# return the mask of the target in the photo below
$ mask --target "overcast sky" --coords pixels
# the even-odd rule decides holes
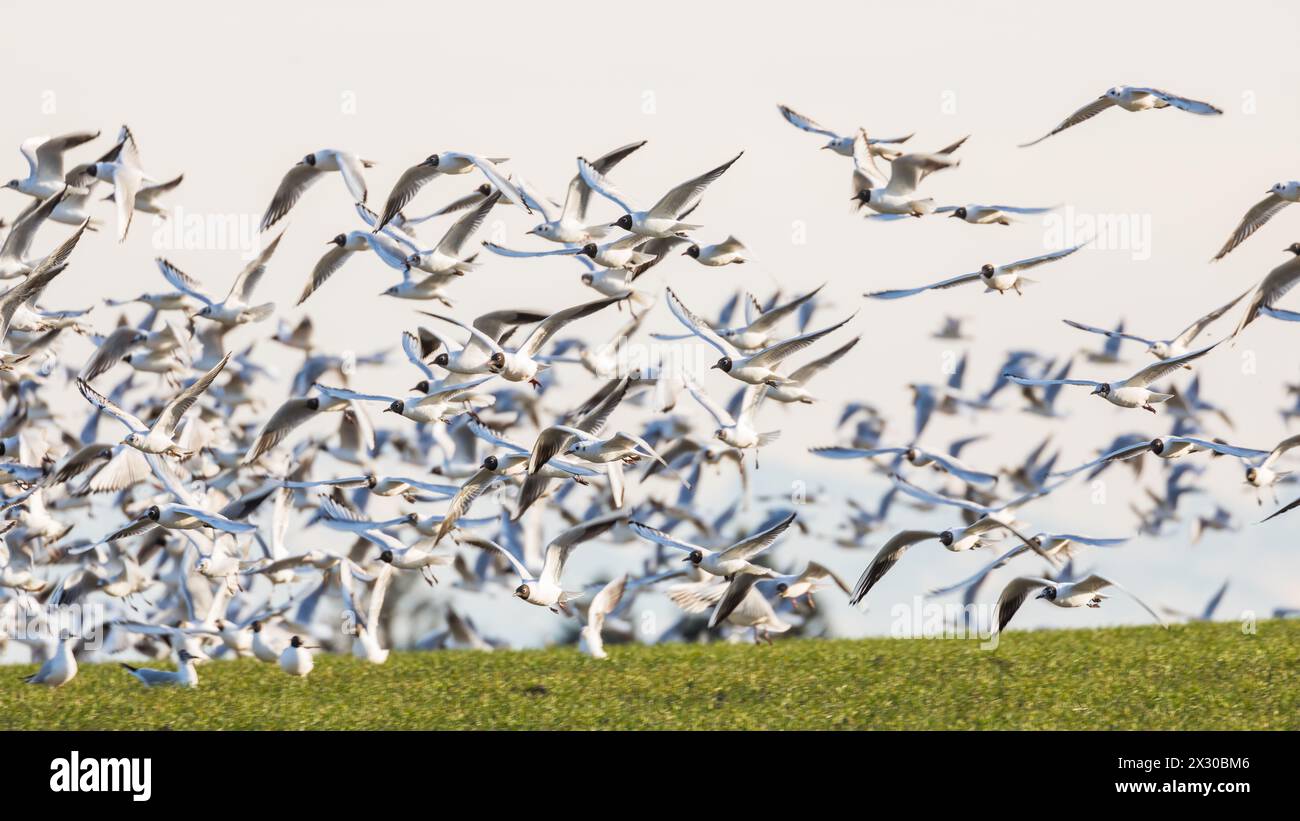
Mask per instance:
[[[574,161],[640,138],[650,141],[611,175],[628,195],[648,204],[674,184],[746,151],[693,215],[706,242],[736,234],[756,257],[749,265],[710,270],[676,257],[645,277],[657,303],[646,330],[676,330],[661,300],[667,283],[697,312],[711,315],[735,289],[792,294],[827,283],[820,324],[860,311],[850,326],[813,350],[824,352],[857,333],[863,343],[813,384],[816,407],[765,407],[758,427],[783,429],[756,474],[756,493],[786,494],[794,481],[828,489],[809,536],[788,537],[774,553],[781,567],[817,556],[853,581],[892,529],[956,525],[951,514],[897,510],[890,527],[853,552],[826,546],[849,496],[871,505],[885,484],[859,463],[813,459],[806,447],[841,442],[832,428],[844,401],[868,401],[887,413],[891,445],[910,433],[910,382],[941,382],[945,360],[970,351],[969,386],[982,390],[1010,347],[1031,347],[1059,357],[1101,341],[1062,325],[1062,317],[1165,338],[1245,290],[1284,259],[1281,249],[1300,237],[1300,213],[1283,213],[1222,262],[1208,263],[1241,214],[1275,182],[1300,177],[1294,153],[1300,126],[1300,68],[1289,53],[1298,12],[1284,3],[1257,4],[1249,13],[1201,13],[1182,4],[1090,4],[819,3],[782,11],[665,0],[645,8],[596,3],[475,5],[465,10],[391,3],[225,3],[179,13],[174,3],[141,3],[107,16],[96,5],[67,15],[84,33],[61,47],[46,37],[8,37],[0,147],[8,146],[6,178],[26,173],[17,145],[30,135],[99,128],[105,136],[75,155],[80,161],[106,149],[122,122],[134,129],[147,170],[157,178],[186,174],[171,203],[211,224],[254,225],[284,172],[310,150],[341,147],[378,162],[367,176],[376,209],[402,170],[435,151],[458,150],[511,158],[507,167],[558,199],[575,170]],[[1046,269],[1024,297],[985,295],[977,285],[893,302],[864,301],[862,291],[913,285],[1045,252],[1061,237],[1036,217],[1007,228],[936,219],[866,222],[850,208],[849,163],[780,119],[780,101],[839,130],[916,133],[908,148],[931,151],[969,133],[959,168],[927,178],[922,191],[943,203],[989,202],[1066,206],[1056,217],[1077,234],[1099,217],[1131,230],[1122,248],[1092,248]],[[1300,603],[1293,519],[1265,524],[1235,460],[1207,464],[1203,497],[1189,499],[1178,530],[1084,561],[1156,601],[1194,610],[1229,576],[1233,580],[1221,616]],[[1116,408],[1069,387],[1060,399],[1067,418],[1050,422],[1026,415],[1010,390],[995,415],[935,418],[922,443],[939,450],[958,437],[987,433],[963,458],[983,470],[1011,466],[1050,431],[1064,467],[1087,459],[1119,433],[1167,433],[1172,417]],[[1243,446],[1269,448],[1287,432],[1277,411],[1288,402],[1284,385],[1300,378],[1295,327],[1264,320],[1198,367],[1207,398],[1227,406],[1237,427],[1206,430]],[[144,218],[119,247],[108,230],[85,240],[69,273],[48,290],[45,306],[70,307],[165,287],[151,260],[161,253],[220,291],[239,268],[244,248],[176,248]],[[396,329],[417,325],[413,303],[378,297],[396,274],[371,256],[347,264],[306,307],[331,349],[364,352],[397,345]],[[487,257],[482,267],[448,290],[462,318],[499,306],[556,309],[591,298],[572,261]],[[259,293],[295,320],[294,299],[330,236],[361,227],[341,180],[330,177],[310,191],[288,218],[288,232]],[[914,549],[873,593],[864,616],[824,595],[838,633],[887,632],[890,607],[935,584],[958,580],[992,556],[951,555],[932,543]],[[1127,502],[1143,492],[1126,470],[1114,470],[1100,507],[1081,482],[1024,511],[1037,530],[1116,536],[1135,532]],[[1015,146],[1043,134],[1075,109],[1117,83],[1153,86],[1219,105],[1224,117],[1113,110],[1027,150]],[[1092,625],[1143,620],[1138,608],[1118,600],[1096,613],[1028,608],[1019,625]],[[1187,545],[1187,520],[1218,501],[1235,512],[1244,529]],[[524,248],[541,244],[523,233],[538,220],[501,207],[482,234]],[[422,214],[467,191],[480,179],[443,177],[426,187],[407,211]],[[633,550],[574,561],[575,581],[600,578],[643,555]],[[357,387],[396,393],[413,381],[408,366],[357,375]],[[6,11],[14,33],[49,31],[49,8],[26,4]],[[1131,345],[1121,366],[1075,364],[1074,376],[1124,377],[1149,360]],[[930,337],[946,313],[968,317],[972,343],[945,343]],[[565,376],[556,409],[586,393],[593,380],[577,372]],[[624,319],[611,312],[583,323],[583,332],[602,339]],[[551,614],[519,606],[507,614],[513,622],[551,626]],[[268,403],[281,400],[296,360],[276,350],[285,385],[267,387]],[[273,331],[273,321],[232,334],[231,348]],[[11,219],[27,198],[0,190],[0,213]],[[729,397],[733,383],[713,372],[704,383],[716,397]],[[63,353],[78,364],[89,349],[74,340]],[[703,413],[687,399],[678,410],[705,426]],[[710,511],[726,505],[726,489],[714,483]],[[92,316],[107,328],[117,315],[102,306]],[[421,228],[432,245],[446,222]],[[618,216],[611,203],[597,202],[597,216]],[[1207,338],[1225,335],[1236,319],[1227,318]],[[1148,464],[1147,487],[1163,475]],[[763,516],[758,501],[745,523]]]

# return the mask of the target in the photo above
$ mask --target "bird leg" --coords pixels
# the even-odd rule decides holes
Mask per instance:
[[[805,600],[811,610],[817,610],[813,596],[811,592],[805,595]]]
[[[529,384],[536,390],[541,390],[542,384],[535,378],[529,379]]]
[[[1157,413],[1156,409],[1148,403],[1143,405],[1143,409],[1155,414]]]

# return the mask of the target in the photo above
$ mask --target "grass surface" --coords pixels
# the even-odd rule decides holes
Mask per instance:
[[[961,640],[777,640],[775,646],[731,645],[613,646],[609,661],[595,661],[570,648],[535,651],[396,653],[381,667],[342,657],[318,656],[316,670],[305,681],[291,678],[272,665],[250,660],[201,664],[199,690],[146,689],[114,664],[83,665],[77,679],[57,691],[25,684],[19,679],[34,667],[0,667],[0,729],[762,729],[766,728],[905,729],[1054,728],[1062,729],[1300,729],[1300,621],[1260,622],[1256,635],[1246,635],[1233,623],[1085,631],[1044,631],[1008,634],[996,653],[979,649],[978,642]]]

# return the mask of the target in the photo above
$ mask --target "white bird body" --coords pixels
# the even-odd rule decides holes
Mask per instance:
[[[290,675],[298,677],[305,677],[314,669],[314,660],[310,648],[303,644],[299,636],[293,636],[290,642],[279,655],[278,662],[281,670]]]
[[[54,688],[60,687],[69,682],[77,675],[78,667],[73,649],[74,639],[66,636],[61,638],[53,655],[45,661],[36,673],[23,679],[30,684],[39,684]]]

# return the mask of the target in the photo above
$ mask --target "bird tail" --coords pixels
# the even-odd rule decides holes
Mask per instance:
[[[781,431],[777,430],[759,434],[757,447],[763,447],[777,440],[781,436]]]

